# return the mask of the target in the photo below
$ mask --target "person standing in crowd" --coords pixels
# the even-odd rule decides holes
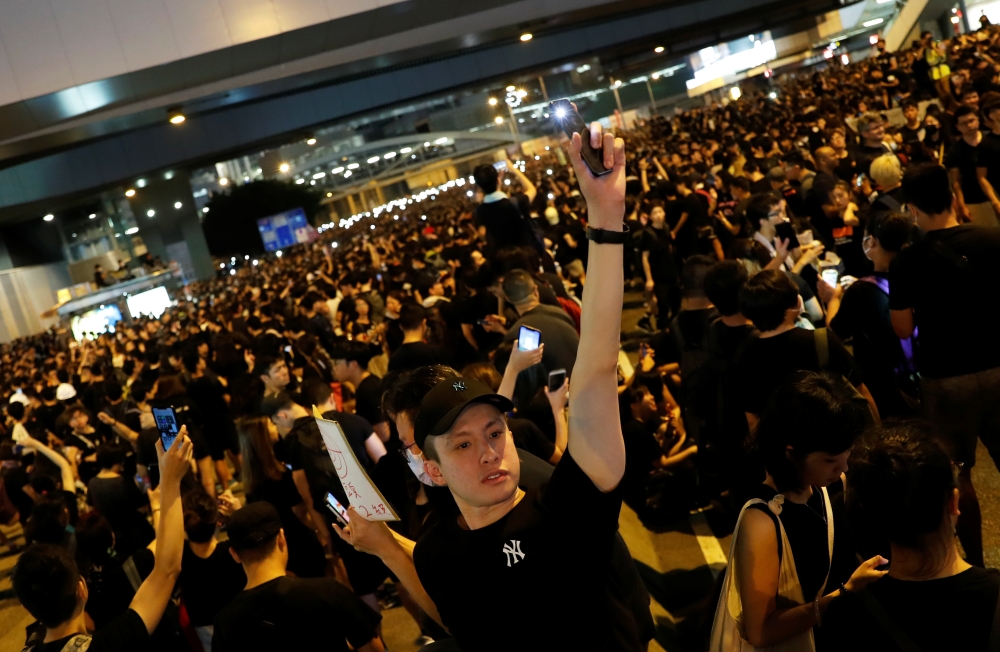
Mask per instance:
[[[369,422],[375,432],[383,442],[389,440],[389,429],[381,409],[381,378],[369,372],[369,363],[374,356],[372,348],[368,343],[344,341],[337,348],[330,352],[333,360],[333,372],[335,380],[340,383],[350,383],[354,389],[355,399],[355,413]]]
[[[867,434],[853,450],[850,459],[849,508],[861,513],[861,520],[872,528],[872,536],[887,542],[891,563],[886,577],[858,591],[852,590],[829,606],[823,619],[818,645],[820,652],[849,649],[867,652],[897,649],[907,640],[910,649],[987,650],[996,633],[996,607],[1000,593],[1000,572],[972,566],[961,558],[953,532],[960,517],[959,491],[952,461],[933,426],[920,422],[902,422],[884,426]],[[962,624],[958,627],[943,627],[942,623]]]
[[[960,219],[983,225],[996,225],[996,213],[980,184],[978,174],[980,147],[983,137],[979,129],[979,118],[976,109],[968,105],[962,105],[955,110],[954,119],[956,128],[961,136],[949,149],[944,162],[949,174],[951,186],[957,201],[957,215]]]
[[[898,253],[890,266],[892,285],[889,301],[893,329],[900,339],[916,336],[919,347],[916,365],[921,377],[922,408],[924,416],[939,426],[953,448],[955,460],[963,465],[959,474],[962,512],[956,530],[970,564],[984,566],[980,508],[971,475],[980,439],[997,465],[1000,458],[1000,404],[990,398],[1000,393],[1000,350],[989,322],[973,311],[983,298],[992,294],[992,268],[1000,256],[1000,228],[959,224],[956,206],[960,205],[949,186],[948,172],[940,166],[926,164],[909,169],[902,182],[907,205],[919,228],[926,236]]]
[[[541,332],[540,341],[546,345],[541,362],[547,371],[564,369],[571,374],[576,363],[579,343],[579,339],[574,322],[562,309],[541,303],[539,297],[539,288],[532,276],[524,270],[513,270],[504,277],[503,284],[504,295],[513,305],[519,317],[506,331],[504,341],[516,343],[520,335],[520,327],[525,326]]]
[[[494,252],[505,248],[525,246],[534,246],[534,236],[530,224],[530,216],[525,213],[525,209],[534,201],[537,192],[535,186],[511,163],[507,162],[504,169],[515,176],[524,193],[513,197],[508,197],[501,186],[502,176],[495,166],[486,164],[476,167],[473,173],[476,185],[481,189],[484,195],[482,202],[476,209],[476,223],[481,235],[486,237],[488,249]]]

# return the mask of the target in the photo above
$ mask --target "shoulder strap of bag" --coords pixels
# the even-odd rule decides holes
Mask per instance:
[[[834,519],[830,497],[826,488],[822,486],[821,491],[821,496],[826,516],[829,563],[827,573],[823,583],[818,591],[816,598],[818,599],[824,595],[832,568],[834,545]]]
[[[815,349],[818,361],[820,371],[826,370],[829,365],[830,358],[829,351],[829,344],[827,328],[819,328],[814,331],[814,339]]]
[[[903,652],[920,652],[920,648],[912,640],[898,625],[866,588],[855,593],[867,610]]]
[[[142,584],[142,580],[136,567],[133,557],[130,556],[124,563],[122,567],[132,587],[133,591],[137,591]]]
[[[988,643],[987,652],[1000,652],[1000,594],[998,594],[997,605],[996,603],[995,611],[990,638]]]

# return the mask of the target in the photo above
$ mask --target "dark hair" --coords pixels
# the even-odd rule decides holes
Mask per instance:
[[[525,302],[532,294],[537,286],[531,274],[524,270],[519,269],[512,270],[505,275],[502,286],[505,294],[508,300],[515,304],[519,304]]]
[[[490,164],[482,164],[473,169],[473,175],[475,183],[487,194],[497,191],[499,179],[498,171]]]
[[[786,312],[798,305],[798,288],[785,272],[778,270],[764,270],[749,279],[739,293],[739,302],[740,312],[751,321],[760,331],[770,331],[776,329],[784,322]]]
[[[907,99],[902,102],[901,107],[904,111],[908,108],[912,107],[919,108],[918,102],[912,99]]]
[[[356,362],[360,368],[367,369],[369,363],[374,353],[371,345],[366,343],[355,340],[345,340],[338,343],[334,350],[330,352],[333,360],[344,360],[348,363],[352,361]]]
[[[198,487],[194,490],[185,494],[182,500],[184,529],[188,539],[195,543],[204,543],[210,541],[215,534],[218,517],[218,509],[216,499],[205,492],[202,488]]]
[[[683,292],[684,296],[691,297],[704,296],[705,277],[708,271],[716,261],[716,259],[703,255],[694,255],[687,258],[684,262],[681,275]]]
[[[413,331],[419,328],[421,324],[427,317],[427,311],[423,306],[416,304],[406,304],[400,310],[400,326],[403,331]]]
[[[888,421],[868,431],[852,452],[850,460],[851,476],[847,494],[852,515],[875,530],[875,534],[903,547],[926,551],[926,537],[939,531],[946,508],[957,485],[956,470],[946,449],[938,439],[938,432],[931,424],[917,420],[905,421]]]
[[[746,217],[755,231],[760,230],[760,221],[769,219],[769,214],[772,208],[780,203],[781,198],[772,192],[755,193],[749,201],[745,210]]]
[[[112,401],[116,401],[122,398],[123,394],[123,387],[116,381],[109,380],[104,383],[104,391],[107,398]]]
[[[179,375],[175,374],[166,374],[159,377],[157,381],[157,393],[156,398],[161,400],[173,397],[184,393],[184,384]]]
[[[56,401],[56,387],[47,385],[40,391],[40,396],[43,401]]]
[[[870,418],[868,407],[854,400],[856,394],[844,379],[830,374],[805,371],[797,371],[790,375],[771,396],[756,429],[751,436],[751,447],[775,482],[779,492],[803,488],[795,462],[800,462],[811,453],[818,452],[840,454],[850,449]]]
[[[108,444],[101,444],[96,451],[96,459],[98,466],[102,469],[110,469],[117,465],[123,465],[125,460],[125,455],[121,448]]]
[[[69,515],[65,500],[62,495],[47,495],[33,505],[25,530],[26,539],[30,542],[61,544],[66,533],[66,527],[69,523]]]
[[[187,351],[182,358],[183,366],[188,373],[195,373],[202,358],[201,358],[196,349]]]
[[[253,495],[268,478],[273,481],[280,480],[285,469],[275,456],[272,444],[269,438],[268,416],[246,416],[239,419],[236,424],[243,464],[242,478],[247,495]]]
[[[739,188],[744,192],[748,192],[750,188],[750,181],[745,177],[734,177],[729,183],[730,191],[734,188]]]
[[[25,417],[25,407],[20,401],[13,401],[6,406],[7,415],[16,421],[19,421]]]
[[[912,219],[898,213],[884,212],[879,212],[871,215],[865,229],[866,233],[878,239],[880,247],[889,252],[898,253],[909,242],[912,226]]]
[[[395,415],[404,412],[413,418],[419,409],[422,400],[427,393],[441,381],[461,376],[458,372],[452,368],[444,365],[432,365],[418,368],[400,375],[395,380],[387,379],[382,401],[383,413],[387,415]]]
[[[721,315],[730,316],[737,314],[740,310],[739,301],[739,295],[740,291],[750,278],[746,266],[735,260],[726,260],[715,263],[708,271],[704,279],[704,291],[709,300],[715,305]]]
[[[85,576],[91,566],[102,566],[114,557],[114,535],[112,527],[105,517],[95,511],[82,515],[75,529],[76,547],[76,561]]]
[[[253,374],[254,377],[265,375],[269,375],[273,367],[283,361],[283,358],[275,355],[262,355],[256,359]]]
[[[489,387],[495,392],[498,390],[502,382],[502,376],[493,364],[486,362],[478,362],[467,366],[461,370],[461,376],[467,378],[481,382]]]
[[[301,396],[307,405],[318,406],[328,401],[333,392],[329,384],[318,378],[313,378],[303,383],[301,390]]]
[[[930,163],[908,167],[905,173],[902,182],[903,193],[906,203],[914,206],[921,211],[929,215],[938,215],[947,211],[951,208],[953,201],[953,195],[947,170],[941,165]]]
[[[974,115],[978,115],[978,111],[974,106],[967,104],[962,104],[954,111],[954,120],[956,125],[960,118],[970,114]]]
[[[138,402],[144,401],[148,396],[151,389],[151,383],[140,379],[133,382],[130,389],[130,394],[133,399]]]
[[[976,87],[970,84],[964,87],[960,93],[960,97],[963,98],[973,93],[978,93]],[[958,117],[956,114],[956,118]]]
[[[76,610],[77,600],[77,589],[80,579],[80,574],[77,566],[66,550],[59,546],[43,544],[35,544],[22,553],[15,566],[12,576],[12,585],[16,596],[23,607],[35,618],[48,628],[54,628],[70,619]]]

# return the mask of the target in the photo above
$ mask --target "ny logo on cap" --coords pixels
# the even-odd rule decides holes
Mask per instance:
[[[453,384],[453,389],[457,392],[462,391],[466,391],[466,387],[464,382],[463,381],[459,381],[454,383]]]

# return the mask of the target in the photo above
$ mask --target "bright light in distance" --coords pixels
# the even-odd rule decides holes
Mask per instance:
[[[151,209],[149,209],[146,214],[148,215],[146,216],[151,218],[155,216],[155,210]]]
[[[277,250],[275,253],[276,257],[280,258],[282,256],[282,252],[281,250]]]
[[[488,104],[491,106],[496,106],[498,102],[499,101],[495,98],[491,97],[490,99],[489,97]]]
[[[877,18],[872,20],[866,21],[863,24],[864,27],[872,27],[876,25],[882,24],[884,22],[884,18]]]
[[[220,263],[220,269],[224,269],[225,267],[225,263]]]
[[[659,73],[652,73],[651,77],[654,81],[655,80],[659,79]]]
[[[361,164],[355,163],[349,163],[347,167],[348,170],[354,170],[359,168]]]
[[[379,161],[381,157],[377,156],[373,156],[373,157],[368,158],[366,162],[369,164],[373,164]]]
[[[394,221],[398,221],[399,217],[398,215],[394,215],[394,218],[393,216]]]
[[[230,275],[234,275],[236,274],[236,270],[234,269],[230,269]]]
[[[662,46],[657,46],[654,50],[655,53],[663,53],[665,48]]]
[[[849,55],[845,53],[841,55],[841,61],[843,65],[848,65],[850,62]]]
[[[869,39],[870,44],[873,45],[877,44],[879,40],[879,37],[876,33],[875,35],[871,35]]]
[[[951,18],[951,22],[954,24],[958,24],[960,22],[960,18],[957,16],[952,16]]]
[[[127,229],[124,233],[127,235],[131,235],[136,233],[140,230],[139,229],[138,227],[134,227]]]
[[[184,115],[179,114],[172,116],[169,120],[171,124],[175,124],[175,125],[183,123],[186,119]]]
[[[93,213],[88,216],[89,219],[94,219],[97,217],[96,213]]]
[[[320,179],[325,177],[326,173],[321,171],[312,175],[313,180],[314,179]]]
[[[520,41],[525,42],[530,41],[533,37],[534,36],[530,33],[525,33],[520,36]]]
[[[315,138],[309,138],[308,140],[307,138],[306,144],[312,146],[310,145],[315,145],[317,141]]]
[[[209,211],[209,207],[205,206],[202,210],[203,213],[208,213]]]
[[[249,260],[249,255],[245,255],[244,258],[245,260]]]
[[[733,101],[739,100],[742,94],[741,89],[737,86],[735,86],[730,89],[730,94]]]
[[[383,155],[384,160],[385,159],[389,159],[393,158],[397,155],[396,152],[390,152]]]
[[[375,229],[375,225],[371,225],[371,230],[374,230]]]
[[[425,148],[430,146],[431,143],[429,142],[424,142],[423,146],[425,147]]]
[[[442,145],[447,143],[448,139],[447,137],[444,137],[434,140],[434,144]]]
[[[175,209],[179,209],[182,207],[182,203],[179,201],[178,201],[174,203],[174,207]]]
[[[472,196],[473,198],[474,193],[472,190],[468,190],[470,191],[467,191],[467,196],[471,198]]]
[[[400,153],[405,154],[410,153],[412,150],[413,149],[409,147],[405,147],[400,149]]]
[[[504,89],[508,92],[512,92],[515,90],[515,86],[511,85],[509,86],[508,86]]]
[[[348,178],[353,174],[351,170],[347,170],[344,174],[344,178]]]
[[[510,185],[510,179],[504,179],[504,184],[506,185]]]
[[[54,215],[52,214],[48,214],[43,217],[44,221],[48,222],[54,220]]]
[[[421,218],[422,221],[426,221],[426,215],[422,215]]]
[[[552,175],[553,173],[552,169],[547,169],[546,171],[547,175]]]
[[[219,185],[225,186],[228,185],[229,181],[227,178],[223,177],[218,180]]]
[[[548,195],[548,199],[554,199],[554,194],[550,193]]]
[[[535,155],[534,158],[536,160],[540,160],[540,156],[539,155]]]
[[[615,88],[617,88],[621,86],[622,84],[621,80],[615,80],[614,85]]]
[[[135,196],[136,192],[134,189],[130,189],[126,190],[125,195],[127,197],[131,197]]]
[[[295,184],[302,184],[306,181],[304,179],[300,178],[298,179],[296,179]]]
[[[279,171],[282,173],[286,173],[290,170],[291,166],[287,163],[281,163],[279,166]]]
[[[341,166],[339,166],[330,171],[333,174],[339,174],[343,172],[345,168]]]
[[[503,119],[501,116],[497,116],[494,121],[497,125],[499,125],[503,123]]]

